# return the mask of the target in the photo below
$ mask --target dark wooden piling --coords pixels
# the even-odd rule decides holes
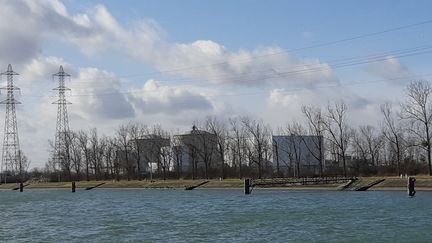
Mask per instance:
[[[72,192],[73,194],[76,190],[76,185],[75,181],[73,181],[71,186],[72,188]]]
[[[408,177],[408,182],[407,184],[408,194],[411,198],[412,197],[416,194],[415,187],[415,183],[416,179],[413,177]]]
[[[244,191],[245,195],[249,195],[251,192],[251,179],[244,179]]]
[[[19,191],[22,192],[23,192],[24,185],[22,184],[24,183],[20,183],[19,187]]]

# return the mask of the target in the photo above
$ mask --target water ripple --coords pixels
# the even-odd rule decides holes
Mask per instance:
[[[0,191],[0,241],[5,242],[209,242],[303,242],[307,241],[318,242],[363,242],[367,241],[376,242],[432,242],[432,235],[428,233],[432,230],[431,217],[432,193],[420,193],[414,198],[408,198],[404,192],[327,192],[257,190],[247,197],[239,190],[197,190],[193,191],[171,190],[102,190],[78,191],[73,194],[65,190],[27,190],[23,193],[11,191]]]

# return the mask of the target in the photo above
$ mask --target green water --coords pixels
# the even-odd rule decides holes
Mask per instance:
[[[251,195],[245,196],[241,190],[196,190],[192,191],[174,190],[127,190],[102,189],[89,191],[78,191],[74,194],[66,190],[27,190],[22,193],[14,191],[0,191],[0,242],[7,242],[210,242],[432,242],[432,193],[420,192],[413,198],[409,198],[405,192],[355,192],[256,190]]]

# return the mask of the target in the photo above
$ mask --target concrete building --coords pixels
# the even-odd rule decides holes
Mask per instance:
[[[221,161],[219,154],[217,150],[217,135],[202,130],[198,130],[194,125],[192,129],[189,133],[177,135],[174,136],[174,142],[176,145],[173,150],[178,152],[179,165],[182,172],[193,173],[205,173],[206,168],[209,173],[212,169],[219,168]]]
[[[272,136],[273,152],[273,164],[275,171],[279,171],[283,176],[293,176],[298,177],[319,175],[324,165],[324,145],[322,136],[308,136],[286,135],[278,135],[276,136]]]
[[[137,149],[139,152],[140,163],[140,167],[141,173],[154,172],[162,169],[158,167],[165,165],[168,167],[168,171],[173,169],[171,164],[166,161],[170,149],[170,138],[166,138],[159,135],[151,134],[142,137],[142,138],[134,140],[133,142],[136,143]]]

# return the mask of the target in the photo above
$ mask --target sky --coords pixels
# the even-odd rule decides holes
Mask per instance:
[[[55,0],[0,0],[0,70],[5,70],[10,63],[19,75],[15,77],[15,84],[22,89],[17,98],[23,103],[17,106],[18,126],[21,148],[31,161],[31,167],[43,167],[49,156],[49,141],[54,139],[57,107],[53,103],[56,99],[56,81],[52,76],[62,66],[72,77],[66,82],[71,91],[67,93],[70,126],[72,130],[96,128],[100,134],[112,135],[120,124],[139,122],[150,125],[159,124],[171,131],[182,132],[189,130],[193,123],[210,115],[223,119],[246,115],[265,122],[275,128],[293,120],[302,121],[301,105],[325,107],[329,103],[343,100],[349,107],[348,118],[353,126],[364,124],[379,126],[382,119],[379,106],[387,101],[396,105],[404,101],[404,89],[410,81],[421,79],[431,80],[432,34],[431,1],[342,1],[228,0],[210,1],[186,0],[182,1],[154,0],[97,1]],[[4,107],[0,107],[0,119],[4,119]],[[5,84],[5,76],[0,81]]]

